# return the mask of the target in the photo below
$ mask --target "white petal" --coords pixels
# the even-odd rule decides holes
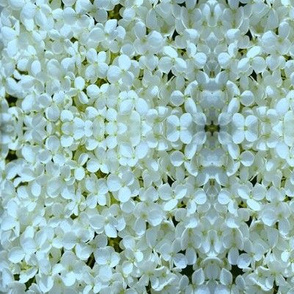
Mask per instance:
[[[184,254],[180,253],[179,253],[175,255],[174,259],[174,263],[177,268],[185,268],[187,266],[187,262],[186,257]]]
[[[56,104],[52,104],[51,106],[47,108],[45,112],[47,119],[53,121],[57,121],[59,117],[60,113],[60,109],[59,108]]]
[[[136,158],[137,156],[139,160],[140,159],[144,158],[147,154],[149,150],[148,144],[146,142],[142,142],[142,140],[136,147],[135,153],[136,151]]]
[[[67,136],[63,135],[62,137],[61,135],[61,145],[64,147],[68,147],[72,145],[74,140],[73,137],[69,136]]]
[[[158,68],[164,73],[168,73],[171,69],[173,65],[171,59],[168,57],[162,57],[159,62]]]
[[[193,136],[192,138],[192,133],[188,130],[181,130],[180,135],[180,140],[185,144],[190,144],[192,140]]]
[[[121,187],[121,182],[119,177],[113,174],[110,174],[107,179],[107,184],[109,191],[113,192],[118,191]]]
[[[290,255],[290,252],[285,251],[281,253],[281,259],[282,261],[287,263],[289,259]]]
[[[286,39],[288,36],[290,32],[290,26],[288,22],[286,21],[282,21],[279,25],[279,31],[278,29],[279,35],[279,37],[283,39]]]
[[[151,47],[159,48],[161,45],[163,40],[162,36],[159,32],[153,31],[149,34],[149,35],[147,39],[148,41],[148,45],[153,46]]]
[[[122,265],[122,268],[124,275],[128,276],[128,275],[132,273],[133,269],[133,263],[132,263],[128,261],[124,261]]]
[[[225,52],[223,52],[219,54],[218,57],[218,61],[221,66],[225,68],[229,65],[231,58],[229,54]]]
[[[41,185],[36,182],[33,182],[31,190],[33,195],[36,197],[40,196],[42,188]]]
[[[67,110],[62,110],[61,115],[61,120],[64,121],[69,121],[73,120],[73,113],[71,111]]]
[[[252,209],[252,210],[257,211],[261,210],[261,206],[256,200],[249,198],[247,201],[248,206]]]
[[[278,142],[278,144],[276,146],[276,151],[279,157],[283,158],[281,159],[286,159],[289,155],[289,147],[283,142]]]
[[[105,32],[109,34],[113,32],[116,29],[117,25],[117,20],[115,19],[111,19],[109,20],[105,23],[105,27],[104,28]]]
[[[187,128],[191,125],[193,120],[191,114],[189,113],[184,113],[180,118],[180,123],[181,127],[183,127]]]
[[[61,71],[62,73],[61,67],[59,63],[56,59],[53,59],[51,60],[47,63],[47,70],[49,74],[50,74],[52,78],[53,77],[57,79],[61,76]]]
[[[134,27],[134,30],[135,34],[138,39],[143,39],[146,35],[146,27],[144,23],[140,21],[138,23],[137,21]]]
[[[94,173],[98,171],[100,167],[100,164],[98,160],[96,159],[90,159],[87,164],[87,169],[89,172]]]
[[[174,65],[176,70],[179,72],[183,72],[187,70],[187,65],[185,60],[181,58],[176,58],[175,63]]]
[[[259,57],[255,57],[252,62],[252,66],[253,70],[257,73],[261,73],[265,70],[266,66],[266,64],[265,60],[261,57],[257,56]]]
[[[218,196],[218,202],[223,205],[225,205],[229,203],[231,199],[230,198],[230,194],[226,191],[221,191]]]
[[[239,130],[234,132],[233,131],[233,135],[232,137],[233,141],[235,144],[239,144],[243,142],[244,140],[245,135],[243,130]]]
[[[251,166],[254,161],[255,157],[252,152],[248,151],[244,151],[241,155],[241,161],[244,166]]]
[[[110,255],[109,257],[110,253],[109,255],[110,252],[105,248],[98,248],[94,253],[95,259],[97,263],[97,264],[102,265],[108,264],[106,263],[108,262]]]
[[[93,229],[97,229],[98,230],[103,228],[104,226],[104,217],[100,215],[95,215],[91,217],[90,216],[89,222],[91,226]]]
[[[74,173],[75,177],[75,179],[79,181],[83,179],[85,177],[85,173],[84,168],[80,167],[76,169],[75,169]]]
[[[259,46],[254,46],[252,47],[248,50],[247,55],[248,58],[252,58],[260,54],[262,50],[263,49]]]
[[[99,87],[96,85],[92,84],[88,86],[87,89],[87,95],[91,98],[98,98],[99,96],[100,90],[99,92]]]
[[[172,126],[176,128],[177,127],[180,125],[180,121],[178,117],[175,115],[170,115],[167,119],[167,123]]]
[[[89,35],[89,39],[90,39],[96,42],[103,42],[101,41],[105,40],[105,35],[104,31],[100,28],[93,28]]]
[[[249,255],[245,253],[242,253],[238,258],[237,263],[239,268],[243,269],[246,268],[250,265],[251,260]]]
[[[134,229],[137,235],[141,236],[142,235],[146,233],[146,221],[141,218],[139,218],[135,221],[134,225]]]
[[[237,159],[239,157],[240,153],[240,149],[238,145],[234,144],[228,144],[227,146],[229,154],[232,159]]]
[[[122,54],[124,55],[119,56],[118,61],[119,67],[123,70],[128,70],[131,66],[131,62],[130,58],[126,55]]]
[[[170,160],[172,164],[172,165],[177,167],[181,165],[182,164],[184,160],[184,156],[182,152],[178,151],[174,151],[170,156]]]
[[[119,110],[120,114],[125,115],[131,112],[134,106],[134,105],[131,99],[126,99],[121,102],[119,106]]]
[[[54,280],[53,280],[52,276],[39,275],[40,276],[37,280],[37,282],[39,286],[41,291],[45,293],[45,292],[49,292],[52,288],[54,284]]]
[[[194,248],[192,248],[188,247],[186,250],[186,255],[187,263],[188,265],[192,265],[195,264],[196,260],[197,260],[197,256]]]
[[[29,18],[27,19],[33,18],[36,10],[36,6],[32,3],[28,2],[29,3],[26,3],[23,7],[21,11],[21,16],[25,17],[23,18]]]
[[[275,109],[280,116],[281,114],[281,116],[285,114],[289,109],[289,102],[287,98],[281,98],[283,99],[279,99],[276,105]]]
[[[118,81],[121,77],[121,69],[118,67],[114,65],[111,65],[108,69],[107,74],[107,78],[110,83],[114,83]]]
[[[270,47],[268,48],[275,46],[277,38],[275,35],[272,31],[267,31],[267,32],[263,34],[262,39],[262,40],[264,47],[265,48]]]
[[[83,90],[85,86],[85,81],[82,77],[79,77],[75,78],[74,84],[75,88],[80,89],[78,90]]]
[[[17,34],[16,31],[9,27],[5,26],[4,25],[1,29],[1,33],[4,39],[8,40],[12,40],[16,38]]]
[[[159,212],[162,212],[155,209],[148,212],[148,222],[153,226],[157,226],[161,223],[163,219],[163,215]]]
[[[17,223],[13,217],[9,216],[4,216],[6,217],[2,217],[1,224],[1,229],[4,231],[10,230],[15,227]]]
[[[50,96],[46,94],[43,94],[39,96],[38,100],[39,102],[44,108],[49,106],[51,104],[52,100]]]
[[[90,256],[92,252],[92,248],[89,246],[83,244],[82,246],[80,243],[77,243],[75,248],[75,252],[77,257],[82,260],[87,260]]]
[[[206,193],[204,191],[198,190],[197,192],[196,190],[195,197],[195,202],[200,205],[202,205],[206,202],[207,198]]]
[[[63,238],[63,245],[65,249],[70,250],[76,245],[77,239],[76,235],[72,232],[69,232],[65,234]]]
[[[269,12],[267,22],[267,30],[272,30],[277,28],[279,24],[279,17],[276,11],[271,9]]]
[[[198,68],[201,68],[206,64],[207,58],[205,54],[206,53],[200,52],[196,54],[195,53],[194,59],[195,63]]]
[[[197,108],[195,102],[192,98],[189,98],[185,100],[185,110],[192,115],[199,113],[197,112]],[[177,92],[176,90],[175,92]]]
[[[230,100],[228,107],[227,112],[230,113],[234,114],[235,113],[239,110],[240,104],[238,99],[236,98],[234,98]]]
[[[243,115],[239,113],[235,113],[232,118],[232,121],[235,127],[236,126],[238,128],[243,128],[244,126],[245,120]]]
[[[245,58],[241,59],[238,63],[238,69],[243,72],[245,72],[249,69],[250,65],[249,60],[248,58]]]
[[[144,115],[148,112],[149,108],[149,107],[145,99],[139,98],[137,100],[136,98],[135,106],[136,110],[140,115]]]
[[[280,220],[279,221],[279,231],[282,235],[286,235],[289,234],[289,233],[291,226],[288,219],[284,218]]]
[[[249,197],[250,191],[248,187],[246,186],[241,186],[243,187],[239,187],[237,190],[239,196],[244,199],[248,199]]]
[[[170,98],[171,102],[174,106],[181,106],[179,105],[183,104],[184,100],[184,96],[182,92],[177,90],[175,91],[173,91]]]
[[[170,200],[166,203],[164,205],[163,209],[166,211],[170,211],[176,207],[178,202],[176,199],[172,199]]]
[[[36,60],[32,62],[31,67],[31,71],[33,75],[33,76],[37,76],[41,71],[41,64],[39,60]]]
[[[121,144],[121,146],[119,148],[120,154],[125,157],[130,158],[132,157],[133,153],[133,149],[131,145],[129,144],[123,143],[125,144]]]
[[[110,238],[116,238],[117,236],[117,231],[114,226],[110,224],[106,224],[105,227],[105,234]]]
[[[254,125],[249,126],[249,128],[245,133],[245,137],[248,142],[253,142],[257,140],[258,139],[257,130],[257,123]]]
[[[163,52],[171,58],[177,58],[178,56],[177,52],[173,47],[169,46],[165,46],[163,49]]]
[[[87,95],[82,91],[83,92],[79,92],[78,95],[78,96],[80,103],[84,104],[88,104],[89,100]]]
[[[204,283],[205,281],[205,275],[203,269],[199,268],[201,269],[198,269],[193,273],[192,278],[193,284],[198,285],[200,285]]]
[[[131,192],[129,188],[127,187],[124,187],[120,188],[120,189],[118,193],[118,199],[123,203],[128,201],[131,197]]]
[[[223,268],[222,269],[220,275],[220,282],[224,285],[231,285],[232,283],[232,274],[227,269]]]
[[[64,282],[65,286],[70,287],[75,283],[76,279],[76,277],[74,273],[72,272],[66,272],[65,275],[64,275],[61,277],[63,282]]]
[[[234,247],[230,249],[228,255],[228,260],[230,264],[236,264],[237,262],[237,261],[239,254],[239,250],[235,247]]]
[[[18,263],[24,258],[25,254],[22,248],[20,247],[14,247],[9,251],[8,256],[9,261],[11,261],[13,263]]]
[[[254,96],[252,92],[247,90],[242,93],[240,99],[241,97],[241,103],[245,106],[250,106],[254,101]]]

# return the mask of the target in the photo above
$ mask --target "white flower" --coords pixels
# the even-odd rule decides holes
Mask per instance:
[[[102,265],[107,265],[111,267],[115,267],[119,262],[119,258],[120,259],[118,252],[117,254],[112,247],[106,246],[108,247],[102,248],[98,248],[98,249],[94,251],[95,261],[96,259],[97,264]]]
[[[256,184],[253,188],[252,185],[247,184],[249,185],[244,185],[239,187],[238,190],[238,194],[242,199],[246,200],[246,202],[250,208],[254,211],[258,211],[261,210],[261,206],[262,207],[259,201],[263,199],[264,199],[266,192],[266,188],[259,184]]]
[[[184,113],[179,117],[175,115],[172,115],[167,118],[167,139],[172,142],[176,142],[180,139],[184,144],[188,144],[191,142],[192,138],[192,133],[191,129],[192,125],[192,116],[188,113]]]
[[[92,47],[87,53],[87,60],[90,64],[87,67],[85,73],[86,78],[92,82],[93,84],[97,79],[98,78],[105,78],[108,69],[107,60],[107,56],[106,52],[102,51],[101,51],[97,53]]]
[[[61,89],[65,90],[69,90],[71,85],[71,80],[74,76],[74,75],[71,70],[72,68],[72,62],[66,59],[63,59],[60,63],[57,59],[52,59],[47,62],[46,67],[47,72],[49,80],[48,82],[50,89],[53,93]]]
[[[106,21],[105,25],[99,24],[92,28],[88,38],[97,46],[101,42],[102,46],[108,49],[112,49],[113,51],[117,51],[117,44],[115,40],[119,35],[123,36],[125,32],[123,28],[119,26],[117,26],[117,20],[115,19],[110,19]]]
[[[262,48],[258,46],[254,46],[249,49],[246,55],[246,58],[241,59],[238,64],[238,69],[242,71],[243,72],[247,72],[251,66],[256,73],[260,73],[264,71],[266,67],[266,63],[264,59],[260,56],[259,56],[262,52]]]
[[[130,86],[132,83],[134,77],[133,73],[129,70],[131,66],[131,62],[130,58],[126,55],[125,56],[124,54],[119,56],[117,60],[118,66],[114,65],[110,65],[107,72],[107,78],[110,83],[114,83],[121,79],[123,83]]]
[[[82,262],[77,260],[76,255],[70,251],[66,251],[62,256],[60,262],[53,267],[53,272],[56,273],[60,273],[61,275],[61,279],[65,286],[69,287],[74,285],[76,281],[81,279],[81,273],[80,269],[84,266]]]
[[[96,232],[102,234],[105,230],[105,234],[109,237],[112,238],[116,238],[117,236],[117,227],[118,223],[116,219],[112,214],[108,214],[109,212],[111,213],[111,208],[110,211],[107,209],[102,210],[102,215],[97,215],[99,214],[93,215],[91,216],[89,221],[91,226]]]
[[[169,46],[165,46],[163,49],[163,51],[166,56],[164,56],[159,60],[159,64],[158,66],[160,70],[164,73],[168,73],[169,71],[173,69],[177,72],[183,72],[186,70],[187,66],[185,60],[180,57],[178,57],[178,54],[176,50]]]
[[[228,46],[228,53],[226,52],[221,52],[218,56],[218,61],[220,65],[224,68],[229,68],[229,67],[236,57],[237,53],[237,48],[236,44],[232,43]]]
[[[258,138],[257,133],[258,121],[256,117],[252,115],[250,115],[245,118],[242,114],[236,113],[235,113],[232,118],[232,124],[234,129],[232,135],[233,143],[238,144],[242,143],[245,139],[250,142],[254,142]]]

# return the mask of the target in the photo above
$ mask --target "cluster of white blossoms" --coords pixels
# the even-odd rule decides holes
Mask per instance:
[[[0,213],[0,289],[3,293],[132,294],[171,293],[194,294],[294,293],[294,24],[294,0],[68,0],[0,0]]]

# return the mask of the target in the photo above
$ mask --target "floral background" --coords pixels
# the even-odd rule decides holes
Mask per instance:
[[[186,294],[265,293],[294,294],[294,171],[294,60],[294,0],[198,0],[0,0],[0,207],[0,292],[17,294],[28,293],[103,293],[182,293]]]

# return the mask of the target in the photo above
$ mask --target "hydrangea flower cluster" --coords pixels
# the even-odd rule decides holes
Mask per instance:
[[[128,294],[157,293],[209,294],[268,293],[294,294],[294,200],[294,41],[294,2],[290,0],[74,0],[0,0],[0,109],[1,127],[0,145],[1,202],[0,291],[7,293],[69,293],[124,293]]]

